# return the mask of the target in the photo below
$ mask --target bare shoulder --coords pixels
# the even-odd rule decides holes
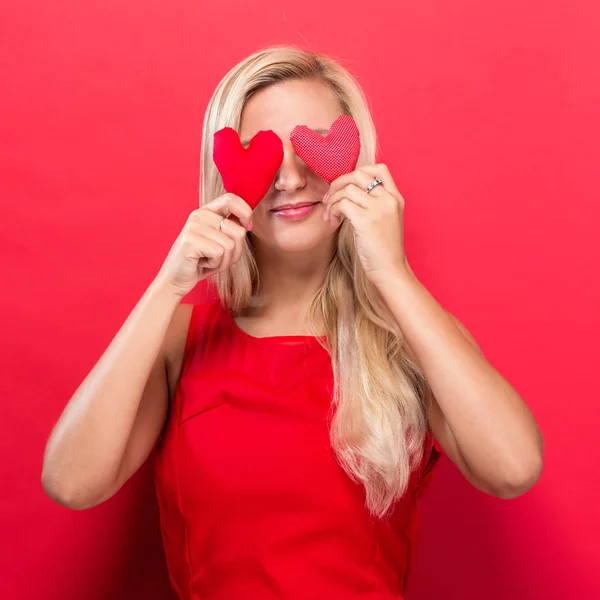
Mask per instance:
[[[183,359],[188,330],[194,304],[182,303],[177,306],[166,334],[164,342],[164,349],[168,378],[170,397],[172,399],[179,381]]]

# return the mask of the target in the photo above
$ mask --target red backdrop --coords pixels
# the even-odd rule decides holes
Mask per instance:
[[[406,250],[416,274],[441,303],[467,325],[494,366],[512,383],[535,413],[545,437],[545,470],[537,486],[513,502],[489,497],[469,485],[445,456],[432,488],[421,504],[422,536],[407,599],[597,598],[599,476],[597,472],[599,294],[597,157],[600,41],[593,35],[600,15],[592,2],[385,2],[352,7],[343,2],[193,2],[39,1],[2,2],[0,18],[0,169],[2,276],[2,431],[0,597],[13,600],[170,598],[152,479],[152,457],[113,499],[89,511],[69,511],[46,498],[40,482],[43,452],[48,436],[69,398],[100,356],[154,276],[190,212],[197,207],[201,126],[206,104],[219,79],[241,58],[266,44],[290,42],[340,57],[366,89],[380,137],[382,155],[406,200]],[[198,287],[186,301],[203,294]]]

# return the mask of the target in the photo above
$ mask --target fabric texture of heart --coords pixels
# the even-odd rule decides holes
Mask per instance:
[[[261,130],[251,139],[247,150],[242,145],[238,134],[232,127],[226,127],[214,133],[213,159],[222,178],[224,188],[228,192],[238,195],[248,203],[253,210],[266,194],[273,182],[275,176],[283,160],[283,145],[281,139],[271,130]]]
[[[338,177],[354,170],[358,161],[361,147],[359,130],[353,118],[345,114],[339,116],[331,126],[327,136],[323,136],[304,125],[295,126],[290,135],[290,139],[296,154],[303,160],[306,165],[329,184]]]

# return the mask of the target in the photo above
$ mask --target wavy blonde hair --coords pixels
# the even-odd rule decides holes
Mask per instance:
[[[334,383],[330,427],[331,444],[338,461],[353,481],[364,484],[367,508],[373,516],[384,517],[407,489],[411,472],[422,459],[427,428],[427,404],[431,391],[417,362],[394,319],[375,287],[368,281],[358,258],[351,226],[346,218],[336,232],[336,252],[328,268],[321,287],[310,304],[308,328],[316,336],[316,323],[324,324],[326,340],[322,345],[331,355]],[[221,178],[212,160],[214,132],[227,126],[239,131],[242,111],[247,100],[258,91],[270,85],[288,80],[316,80],[327,84],[335,95],[343,112],[354,118],[360,131],[362,149],[357,166],[374,163],[377,147],[376,132],[364,93],[352,75],[333,58],[304,50],[292,45],[266,47],[247,57],[229,71],[218,85],[208,105],[203,125],[200,192],[202,206],[225,192]],[[236,315],[249,305],[251,297],[258,292],[260,280],[251,237],[248,232],[241,259],[227,270],[209,277],[209,286],[216,290],[222,304]]]

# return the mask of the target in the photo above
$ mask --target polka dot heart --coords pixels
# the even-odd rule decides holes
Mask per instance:
[[[330,184],[333,180],[342,175],[351,172],[356,169],[361,147],[359,130],[353,118],[344,114],[338,117],[331,126],[327,136],[323,136],[304,125],[295,126],[290,135],[290,139],[296,153],[310,169]]]

